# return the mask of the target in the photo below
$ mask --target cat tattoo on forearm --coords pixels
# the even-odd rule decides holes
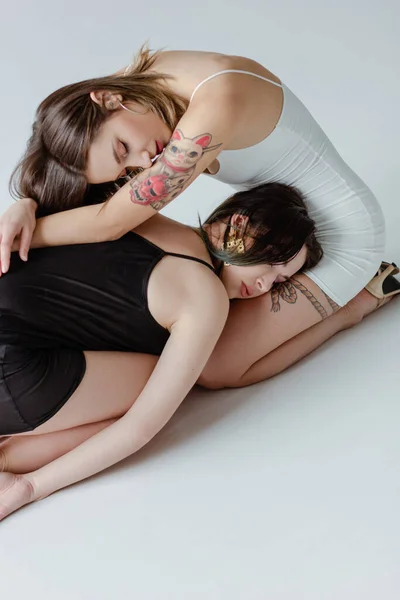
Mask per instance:
[[[211,134],[205,133],[192,138],[185,137],[180,129],[176,129],[160,157],[150,169],[150,173],[144,177],[140,174],[133,179],[130,184],[131,189],[130,194],[131,201],[136,204],[149,205],[156,210],[160,210],[180,193],[193,175],[197,164],[204,154],[219,148],[223,144],[210,145],[212,138]]]

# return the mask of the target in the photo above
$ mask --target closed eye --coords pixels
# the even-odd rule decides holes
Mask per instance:
[[[128,144],[116,138],[116,143],[112,145],[112,152],[115,162],[120,166],[125,158],[128,156],[130,148]],[[125,168],[122,172],[118,174],[117,179],[127,176],[127,169]]]
[[[112,146],[112,151],[114,159],[118,165],[121,165],[122,160],[126,158],[128,155],[130,150],[129,145],[125,142],[120,141],[122,140],[117,139],[116,144]]]
[[[128,143],[121,141],[123,140],[118,140],[118,149],[121,153],[122,151],[122,157],[124,158],[129,154],[130,150]]]

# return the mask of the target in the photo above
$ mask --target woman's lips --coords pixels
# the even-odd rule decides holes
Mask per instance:
[[[152,163],[154,163],[159,157],[163,151],[164,147],[163,143],[157,140],[155,142],[155,154],[151,159]]]
[[[252,294],[252,290],[248,288],[244,282],[242,282],[240,291],[242,298],[250,297]]]

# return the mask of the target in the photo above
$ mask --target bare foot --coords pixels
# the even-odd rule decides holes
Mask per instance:
[[[12,473],[5,472],[0,474],[0,521],[23,506],[33,501],[33,487],[26,477],[22,475],[16,475]]]
[[[367,291],[364,288],[359,294],[340,310],[344,317],[345,328],[351,327],[362,321],[367,316],[382,306],[391,301],[393,297],[386,299],[379,304],[379,300]]]

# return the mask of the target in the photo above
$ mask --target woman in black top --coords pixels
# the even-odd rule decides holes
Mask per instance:
[[[94,474],[125,458],[146,444],[167,422],[196,381],[211,387],[220,387],[208,369],[215,369],[221,348],[216,347],[217,357],[203,370],[223,329],[228,314],[229,299],[242,298],[250,299],[265,294],[275,284],[283,287],[275,295],[272,310],[279,311],[281,299],[288,305],[298,300],[287,280],[302,269],[313,267],[322,255],[314,236],[314,224],[307,214],[301,196],[292,188],[277,184],[266,184],[251,191],[252,202],[246,201],[247,191],[236,194],[214,212],[198,231],[158,215],[117,241],[34,250],[27,265],[14,254],[11,272],[0,280],[0,436],[11,436],[29,433],[30,437],[16,437],[2,447],[0,466],[0,475],[0,519],[27,503]],[[252,383],[264,378],[259,366],[263,353],[254,359],[248,346],[245,350],[253,361],[231,385]],[[296,280],[303,295],[316,311],[328,313],[329,303],[324,306]],[[350,322],[345,312],[342,317],[320,335],[318,344]],[[306,353],[303,349],[290,358],[289,365]],[[228,333],[231,345],[238,345],[234,333]]]

